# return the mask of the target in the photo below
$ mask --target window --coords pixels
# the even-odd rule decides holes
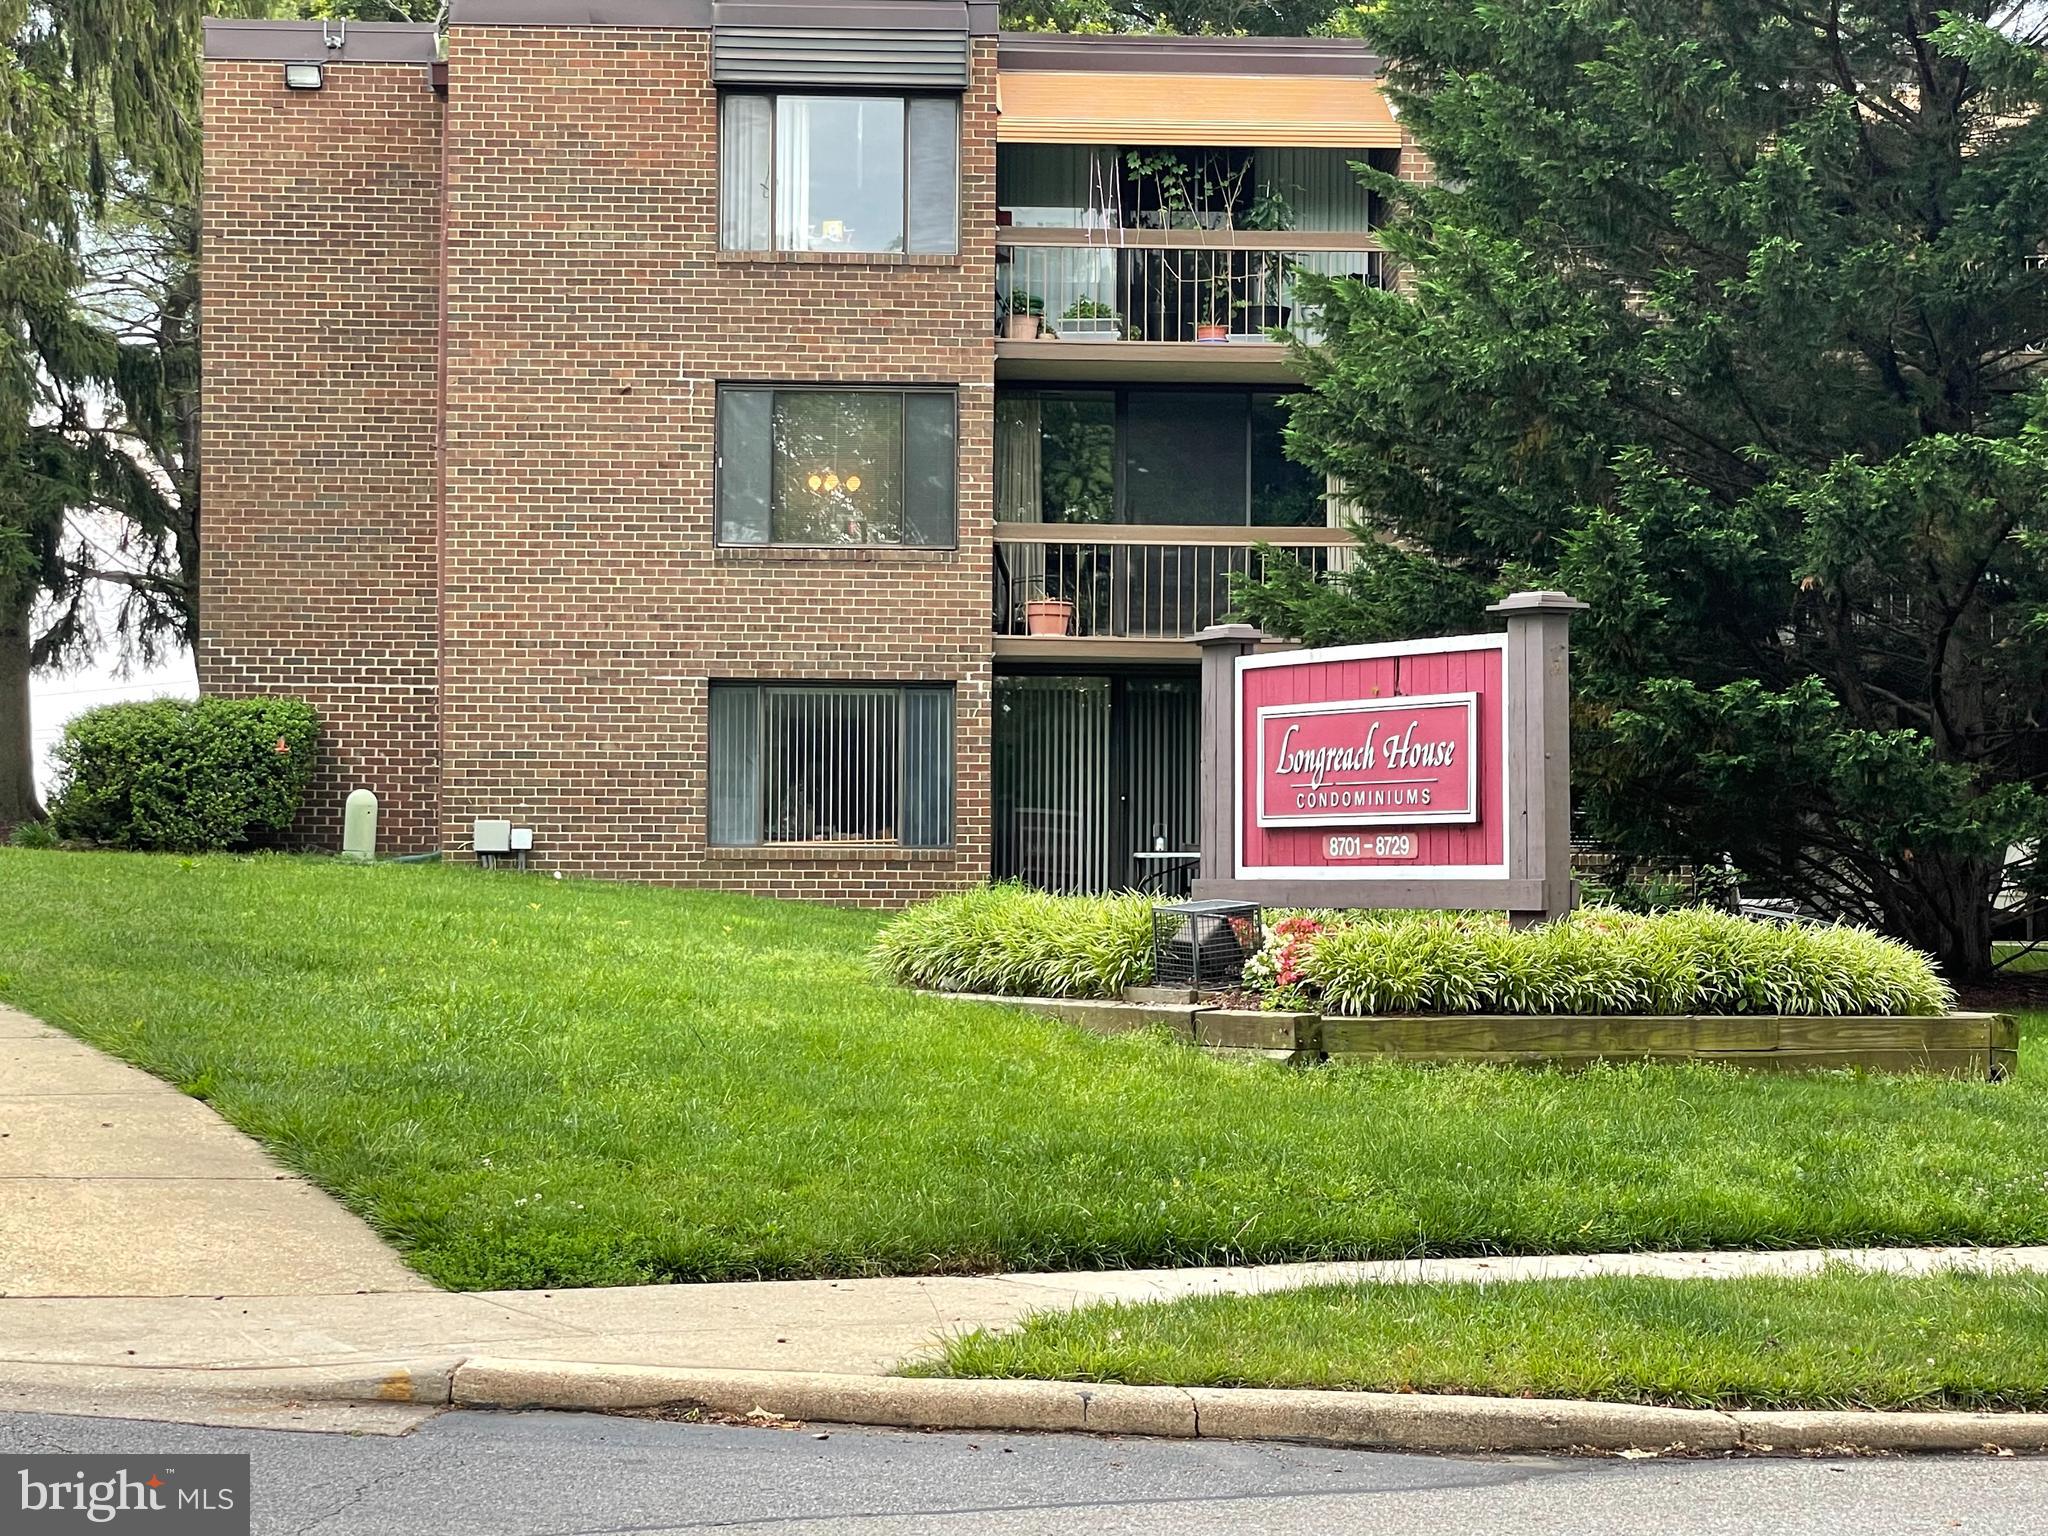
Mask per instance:
[[[713,684],[710,691],[709,841],[720,846],[848,842],[943,848],[952,842],[954,704],[951,687],[916,686]]]
[[[950,546],[954,543],[957,469],[957,400],[953,391],[722,387],[719,393],[719,541],[727,544]]]
[[[1242,389],[1132,387],[1118,390],[1016,390],[998,396],[996,418],[997,512],[1001,520],[1058,523],[1120,522],[1133,524],[1290,527],[1323,525],[1328,517],[1326,481],[1285,455],[1283,395]]]
[[[732,93],[724,97],[721,110],[720,243],[727,250],[952,253],[958,250],[959,110],[957,98],[941,96],[772,95]]]

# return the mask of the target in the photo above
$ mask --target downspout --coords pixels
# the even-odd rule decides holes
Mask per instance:
[[[448,626],[447,622],[448,454],[449,240],[452,123],[449,107],[448,65],[445,59],[432,67],[431,81],[440,99],[440,176],[438,218],[435,465],[435,589],[436,683],[435,722],[436,753],[433,851],[440,851],[445,840],[448,746]]]

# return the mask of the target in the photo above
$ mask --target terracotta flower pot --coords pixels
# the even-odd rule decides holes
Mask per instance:
[[[1041,330],[1041,317],[1025,313],[1010,313],[1006,319],[1005,335],[1007,339],[1018,340],[1030,340],[1038,338]]]
[[[1074,604],[1068,600],[1043,598],[1028,600],[1025,605],[1026,633],[1033,636],[1064,636],[1070,632],[1074,610]]]
[[[1213,324],[1203,323],[1196,326],[1196,338],[1198,342],[1211,343],[1229,341],[1230,330],[1227,323],[1217,323]]]

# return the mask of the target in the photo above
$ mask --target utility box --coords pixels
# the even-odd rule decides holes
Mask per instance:
[[[360,787],[349,794],[345,804],[344,834],[341,855],[344,860],[367,862],[374,860],[376,850],[378,803],[373,791]]]

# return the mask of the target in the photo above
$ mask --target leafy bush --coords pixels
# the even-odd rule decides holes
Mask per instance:
[[[55,752],[60,775],[50,814],[58,836],[131,849],[201,851],[245,847],[286,832],[298,809],[313,766],[317,724],[311,706],[290,698],[206,699],[195,701],[169,699],[104,706],[73,718]]]
[[[1955,996],[1924,953],[1858,928],[1770,924],[1699,908],[1644,915],[1587,907],[1564,922],[1517,930],[1496,914],[1429,912],[1373,915],[1370,921],[1337,920],[1294,942],[1288,1001],[1310,1002],[1331,1013],[1782,1014],[1940,1014],[1952,1007]]]
[[[955,893],[907,910],[881,930],[873,953],[882,973],[901,984],[948,991],[1073,998],[1114,998],[1127,986],[1148,984],[1152,973],[1150,899],[1142,896],[1058,896],[1011,883]]]

